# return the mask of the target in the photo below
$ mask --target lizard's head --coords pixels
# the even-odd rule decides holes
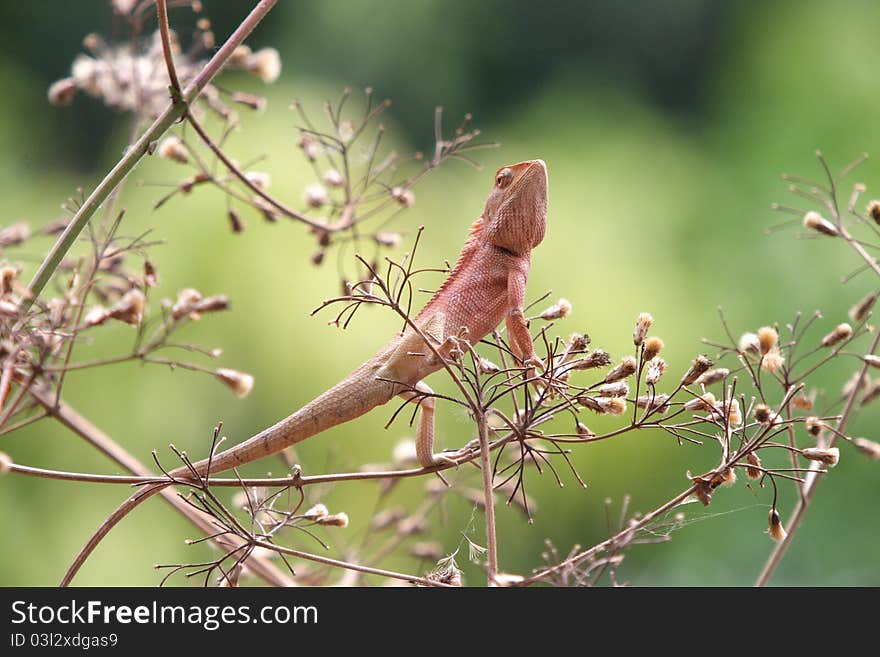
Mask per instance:
[[[490,243],[518,255],[527,253],[541,242],[545,234],[547,203],[547,175],[546,166],[543,160],[537,159],[502,167],[496,172],[493,189],[488,198],[483,218],[484,222],[484,235]]]

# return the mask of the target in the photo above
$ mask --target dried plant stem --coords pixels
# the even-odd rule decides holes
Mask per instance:
[[[140,477],[155,477],[148,468],[120,446],[115,441],[68,405],[60,400],[56,403],[53,395],[32,387],[30,392],[46,409],[48,413],[62,424],[128,471]],[[191,505],[187,503],[175,492],[170,488],[161,492],[164,499],[173,507],[207,535],[217,535],[217,528],[210,517],[199,512]],[[278,586],[294,586],[293,581],[273,564],[264,558],[257,555],[250,555],[247,565],[253,572],[271,584]],[[235,549],[243,542],[235,536],[217,536],[214,540],[224,549]],[[15,471],[43,476],[38,469],[19,466]]]
[[[775,547],[764,566],[756,581],[755,586],[760,587],[766,586],[787,551],[794,536],[800,526],[805,514],[811,503],[821,478],[818,472],[821,468],[821,464],[815,461],[810,463],[810,469],[801,487],[801,495],[792,513],[786,535]],[[846,426],[855,407],[860,386],[855,385],[847,398],[844,409],[832,435],[830,446],[834,446],[845,432]],[[874,354],[880,344],[880,331],[874,335],[868,354]],[[859,381],[863,380],[867,375],[868,365],[864,363],[859,374]]]
[[[30,296],[23,301],[23,309],[27,310],[44,288],[64,257],[94,214],[115,188],[135,167],[149,150],[152,143],[164,134],[187,110],[188,104],[193,101],[220,70],[234,51],[248,36],[275,4],[278,0],[260,0],[254,8],[190,84],[181,92],[180,97],[174,99],[135,143],[128,148],[125,154],[94,190],[80,207],[67,227],[44,259],[29,285]]]
[[[490,448],[488,436],[488,423],[485,413],[481,413],[477,419],[479,432],[480,454],[480,462],[482,477],[486,524],[487,556],[487,576],[490,587],[495,584],[498,571],[497,540],[494,502],[493,471],[490,455]]]

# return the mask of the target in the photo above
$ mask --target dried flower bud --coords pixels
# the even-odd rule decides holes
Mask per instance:
[[[566,349],[566,353],[586,352],[591,342],[589,336],[585,334],[573,333],[570,337]]]
[[[399,233],[393,232],[379,232],[374,235],[374,240],[377,244],[388,247],[393,248],[397,247],[402,242],[402,237]]]
[[[303,152],[309,161],[314,162],[318,157],[320,149],[319,144],[315,138],[307,134],[301,134],[298,140],[297,145]]]
[[[343,186],[345,181],[341,173],[336,168],[331,168],[326,171],[323,176],[323,181],[326,186],[333,188],[338,188]]]
[[[824,422],[818,418],[813,416],[805,418],[804,425],[806,430],[810,435],[814,436],[818,436],[824,428],[825,426]]]
[[[710,484],[713,488],[722,487],[731,487],[736,483],[737,477],[733,468],[726,468],[712,476]]]
[[[18,276],[18,272],[17,268],[8,265],[0,267],[0,296],[5,296],[11,294],[14,290]]]
[[[860,406],[865,406],[880,397],[880,381],[874,381],[867,386],[867,390],[860,401]]]
[[[784,364],[785,360],[778,348],[774,348],[764,355],[761,361],[761,369],[770,373],[776,373]]]
[[[778,344],[778,333],[774,327],[766,326],[759,328],[757,336],[761,353],[766,355],[768,353]]]
[[[11,471],[13,463],[12,459],[8,454],[4,452],[0,452],[0,476],[7,473]]]
[[[825,448],[817,447],[801,449],[801,454],[807,459],[823,463],[831,467],[836,466],[839,461],[839,449],[836,447],[829,447]]]
[[[523,576],[517,574],[503,573],[497,573],[494,578],[494,585],[498,587],[511,587],[516,586],[523,582],[524,580]]]
[[[768,533],[774,541],[781,542],[786,538],[787,533],[783,525],[778,511],[773,507],[769,513],[768,524],[769,522]]]
[[[149,260],[144,260],[144,283],[145,287],[157,287],[159,279],[157,271],[154,264]]]
[[[742,353],[751,353],[756,354],[760,353],[761,348],[759,339],[756,333],[747,332],[741,336],[738,345],[738,350]]]
[[[746,460],[749,465],[754,467],[747,467],[746,471],[748,479],[756,480],[761,478],[762,474],[761,465],[761,461],[758,455],[754,452],[749,452],[746,456]]]
[[[830,222],[824,218],[817,212],[810,211],[804,215],[803,222],[804,227],[828,236],[836,237],[838,234],[837,228]]]
[[[229,222],[231,230],[235,233],[243,233],[246,227],[244,221],[237,212],[233,209],[228,209],[227,215]]]
[[[263,48],[253,53],[246,59],[245,66],[247,70],[255,75],[264,83],[270,84],[276,81],[280,75],[281,71],[281,59],[277,50],[273,48]]]
[[[716,399],[714,394],[710,392],[704,392],[703,394],[684,403],[683,408],[687,411],[698,411],[713,412],[716,403]]]
[[[722,417],[726,417],[730,425],[738,425],[742,423],[742,415],[738,399],[730,399],[725,402],[720,400],[715,403],[714,408],[715,412]]]
[[[582,423],[578,422],[576,426],[576,431],[579,437],[586,438],[592,437],[596,435],[588,426]]]
[[[400,205],[406,208],[409,208],[413,206],[415,202],[415,196],[412,190],[398,186],[391,189],[391,197]]]
[[[51,104],[55,106],[66,106],[71,104],[75,95],[77,88],[76,82],[71,76],[54,82],[49,88],[48,93],[48,99]]]
[[[865,456],[872,460],[880,460],[880,443],[875,442],[862,437],[852,439],[853,445]]]
[[[769,424],[773,415],[774,415],[770,407],[764,404],[759,404],[754,407],[753,414],[756,421],[762,424]]]
[[[233,68],[245,68],[248,60],[253,54],[252,49],[246,45],[240,45],[235,48],[228,60],[227,65]]]
[[[650,385],[655,385],[659,380],[662,375],[667,369],[667,365],[664,359],[660,358],[655,358],[647,363],[645,381]]]
[[[660,354],[664,346],[663,340],[658,337],[653,336],[648,338],[644,343],[643,359],[648,362]]]
[[[794,406],[799,409],[804,410],[812,410],[813,406],[813,400],[812,398],[802,394],[797,394],[793,399]]]
[[[597,413],[601,414],[620,415],[626,412],[626,400],[618,397],[591,397],[586,395],[582,395],[577,398],[580,403],[587,408]]]
[[[571,362],[570,369],[579,370],[592,369],[598,367],[603,367],[611,363],[610,355],[603,350],[597,350],[581,358],[579,358]]]
[[[499,372],[500,368],[494,363],[485,358],[482,357],[478,359],[477,365],[478,369],[481,374],[493,374]]]
[[[20,245],[30,237],[30,230],[27,222],[21,221],[0,230],[0,247],[4,247]]]
[[[215,377],[230,388],[234,392],[237,397],[242,398],[247,396],[253,388],[254,382],[253,376],[236,370],[224,368],[220,368],[214,372]]]
[[[316,520],[317,523],[323,526],[331,526],[343,528],[349,526],[349,518],[346,512],[338,512],[338,513],[327,515]]]
[[[710,385],[722,381],[728,377],[730,373],[730,370],[726,368],[715,368],[707,371],[698,378],[697,383],[703,385]]]
[[[539,315],[539,318],[545,320],[553,320],[565,317],[572,311],[572,305],[566,298],[560,298],[557,302],[546,309]]]
[[[635,402],[637,407],[643,409],[647,410],[652,413],[656,413],[665,414],[670,408],[667,403],[669,399],[669,394],[657,394],[655,395],[643,395],[638,397]]]
[[[220,294],[207,297],[195,303],[193,309],[196,314],[201,314],[224,311],[228,309],[230,305],[228,296]]]
[[[307,510],[302,516],[306,519],[316,521],[329,515],[329,509],[322,503],[318,503]]]
[[[160,144],[157,150],[157,154],[161,157],[172,160],[179,163],[184,164],[188,163],[189,157],[187,148],[179,138],[175,136],[168,136]]]
[[[194,312],[196,304],[203,299],[201,292],[193,288],[185,288],[178,293],[178,297],[172,308],[172,318],[179,319],[188,315]]]
[[[863,361],[870,366],[876,368],[880,368],[880,356],[872,354],[867,354],[863,356]]]
[[[853,333],[852,327],[847,323],[841,323],[832,331],[823,337],[821,344],[824,347],[831,347],[839,343],[852,337]]]
[[[638,317],[634,330],[633,337],[634,346],[640,346],[643,342],[654,320],[650,313],[641,313]]]
[[[877,300],[877,294],[873,293],[870,293],[861,300],[849,310],[849,316],[852,321],[856,323],[859,323],[867,319],[870,315],[871,311]]]
[[[314,183],[307,186],[303,194],[304,201],[310,208],[320,208],[329,202],[329,195],[326,188],[320,184]]]
[[[624,380],[601,385],[598,389],[599,396],[604,397],[626,397],[629,393],[629,384]]]
[[[268,173],[259,171],[249,171],[245,173],[245,178],[255,187],[263,191],[269,189],[271,182],[271,178]]]
[[[635,373],[637,368],[637,362],[635,357],[631,356],[627,356],[622,359],[619,364],[607,373],[604,379],[605,383],[611,383],[628,377]]]
[[[115,304],[108,310],[108,316],[134,326],[141,324],[146,306],[146,299],[143,293],[138,289],[135,288],[130,290]]]
[[[102,306],[98,305],[91,308],[86,314],[83,320],[83,322],[86,327],[90,327],[103,324],[109,319],[109,312]]]
[[[867,214],[880,226],[880,200],[875,199],[868,202],[866,209]]]
[[[693,384],[700,376],[711,368],[713,363],[707,356],[700,354],[692,361],[692,365],[682,378],[681,383],[685,386]]]

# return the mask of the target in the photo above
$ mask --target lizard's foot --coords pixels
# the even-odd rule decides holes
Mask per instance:
[[[430,467],[439,465],[458,466],[479,452],[479,441],[474,439],[458,450],[448,450],[441,453],[432,455],[432,462],[429,464],[423,464],[423,467]]]

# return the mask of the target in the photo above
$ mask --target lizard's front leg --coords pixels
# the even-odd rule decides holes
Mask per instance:
[[[447,454],[434,454],[435,420],[435,401],[433,390],[424,381],[420,381],[410,390],[400,393],[400,398],[419,404],[420,414],[416,437],[416,454],[419,464],[426,468],[442,464],[456,465],[459,459],[472,453],[468,447],[461,450]]]

